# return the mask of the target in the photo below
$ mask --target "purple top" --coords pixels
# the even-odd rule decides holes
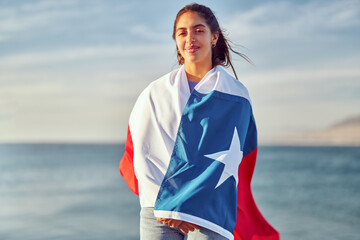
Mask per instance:
[[[188,79],[188,83],[189,87],[191,93],[192,92],[194,88],[197,84],[198,82],[189,81]]]

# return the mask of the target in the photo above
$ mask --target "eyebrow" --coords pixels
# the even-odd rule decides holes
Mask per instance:
[[[192,27],[193,28],[202,27],[206,28],[206,26],[202,24],[198,24]],[[179,30],[183,30],[187,28],[184,27],[182,28],[177,28],[176,31],[177,33]]]

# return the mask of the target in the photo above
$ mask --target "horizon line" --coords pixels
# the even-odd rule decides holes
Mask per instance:
[[[0,145],[56,145],[124,145],[126,141],[17,141],[0,141]],[[347,143],[342,144],[340,143],[274,143],[276,142],[272,143],[266,142],[268,143],[262,143],[258,144],[258,148],[263,146],[268,147],[268,146],[291,147],[360,147],[360,143],[355,143],[351,144]]]

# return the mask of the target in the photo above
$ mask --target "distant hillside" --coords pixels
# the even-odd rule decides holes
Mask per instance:
[[[344,120],[338,123],[334,124],[331,128],[333,128],[347,126],[359,125],[360,123],[360,115],[357,116],[353,117],[352,117]]]
[[[327,128],[322,130],[305,133],[290,137],[287,142],[291,144],[314,145],[341,145],[360,146],[360,115],[345,119],[344,120],[334,124]]]

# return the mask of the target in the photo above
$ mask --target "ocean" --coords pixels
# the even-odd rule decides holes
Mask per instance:
[[[132,240],[139,239],[139,200],[127,187],[118,170],[119,161],[123,153],[124,146],[120,144],[0,144],[0,240],[80,240],[84,239],[91,240],[105,239],[110,240]],[[252,184],[253,194],[259,208],[267,220],[280,232],[282,240],[300,239],[305,240],[323,239],[332,240],[349,240],[360,239],[360,147],[300,147],[278,146],[260,146]]]

